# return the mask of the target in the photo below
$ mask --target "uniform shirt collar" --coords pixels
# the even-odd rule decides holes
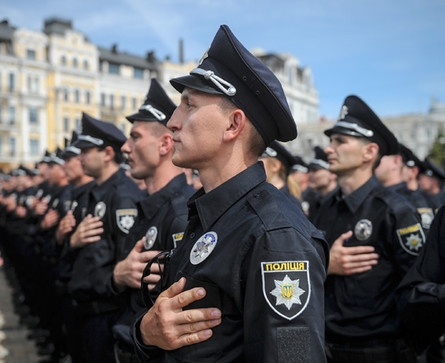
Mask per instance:
[[[193,195],[188,204],[190,216],[197,213],[201,222],[203,229],[208,230],[216,221],[220,217],[234,204],[250,191],[260,184],[266,181],[266,175],[262,163],[256,163],[230,179],[215,189],[206,194],[203,189]]]
[[[376,177],[372,176],[369,180],[360,187],[353,192],[343,198],[343,200],[348,207],[351,212],[356,212],[372,190],[380,184]]]

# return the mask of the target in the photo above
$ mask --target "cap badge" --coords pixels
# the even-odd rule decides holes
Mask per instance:
[[[366,240],[371,236],[372,232],[372,223],[369,219],[363,219],[358,222],[357,223],[354,229],[354,234],[357,239],[361,241],[365,241]]]
[[[104,216],[106,211],[106,204],[103,202],[101,201],[97,203],[94,209],[94,216],[99,217],[101,220]]]
[[[343,119],[347,116],[348,112],[348,107],[345,105],[343,105],[340,113],[340,119]]]
[[[190,261],[194,266],[204,261],[212,252],[216,245],[218,240],[216,232],[208,232],[201,236],[194,245],[190,253]]]
[[[147,231],[145,236],[146,238],[144,243],[144,247],[146,250],[150,250],[153,246],[157,237],[158,231],[156,226],[151,226]]]

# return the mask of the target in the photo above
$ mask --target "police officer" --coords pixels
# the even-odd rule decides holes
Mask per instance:
[[[320,233],[308,221],[302,212],[281,192],[267,182],[264,169],[258,158],[273,140],[287,141],[297,137],[296,127],[280,84],[272,72],[245,48],[226,25],[222,25],[200,63],[189,75],[171,80],[171,84],[182,93],[181,102],[168,123],[175,143],[174,165],[198,169],[203,188],[189,200],[189,223],[181,243],[174,251],[164,270],[167,283],[151,309],[136,323],[134,336],[141,359],[158,357],[160,361],[280,362],[310,361],[323,363],[323,291],[327,254],[326,245]]]
[[[395,288],[414,261],[424,243],[424,234],[414,207],[401,196],[384,188],[375,177],[374,169],[382,156],[397,153],[398,143],[395,137],[363,100],[353,95],[346,97],[342,107],[340,117],[333,127],[324,132],[331,139],[326,149],[331,171],[337,174],[339,190],[331,195],[321,206],[314,220],[314,224],[323,231],[331,249],[329,275],[326,284],[326,350],[329,362],[409,362],[413,352],[405,352],[401,339],[401,332],[397,329],[398,319],[394,297]]]
[[[299,207],[301,206],[300,201],[301,194],[299,186],[295,179],[289,176],[289,171],[293,161],[293,157],[287,149],[283,145],[276,141],[274,141],[264,152],[259,159],[263,162],[266,173],[266,180],[281,191],[295,204]]]
[[[114,267],[125,250],[125,240],[136,220],[137,215],[136,202],[139,198],[141,191],[119,166],[125,159],[120,149],[126,139],[125,135],[113,124],[96,119],[83,112],[82,119],[82,131],[74,145],[82,151],[80,157],[85,174],[94,177],[95,185],[89,190],[86,215],[70,238],[70,247],[79,249],[73,265],[72,276],[68,286],[76,302],[76,312],[82,325],[82,336],[88,362],[114,362],[113,346],[114,344],[111,329],[119,315],[123,305],[120,296],[114,291],[112,275]]]
[[[382,184],[384,186],[395,192],[400,194],[413,204],[420,216],[425,234],[427,233],[434,217],[434,210],[431,205],[431,204],[422,193],[418,193],[408,188],[406,183],[403,179],[403,169],[404,163],[401,149],[399,149],[399,153],[392,155],[386,155],[382,157],[378,166],[375,171],[376,177]]]
[[[435,211],[442,206],[445,202],[445,192],[442,187],[445,180],[445,171],[443,170],[429,158],[425,158],[423,162],[424,166],[424,170],[420,173],[419,178],[419,185],[427,197],[434,206]]]
[[[445,309],[445,269],[445,206],[442,206],[435,217],[428,235],[426,244],[417,260],[402,280],[397,291],[397,299],[402,317],[401,321],[402,327],[408,334],[411,344],[419,354],[423,353],[427,347],[427,362],[444,362],[442,348],[438,342],[438,338],[445,333],[445,317],[443,313]]]
[[[119,363],[139,362],[134,350],[130,333],[134,320],[146,309],[141,297],[140,289],[142,274],[148,261],[155,257],[160,251],[170,251],[179,245],[182,239],[187,222],[187,200],[194,192],[193,187],[187,184],[186,177],[182,169],[174,165],[171,160],[174,151],[173,144],[173,135],[166,125],[176,107],[156,79],[152,79],[144,104],[140,108],[138,112],[126,118],[133,124],[128,138],[121,150],[128,155],[131,177],[144,180],[147,187],[146,196],[137,204],[138,212],[138,220],[128,237],[127,244],[131,251],[124,259],[118,262],[113,272],[114,287],[119,290],[126,290],[127,300],[124,313],[113,327],[113,332],[116,339],[115,349],[116,359]],[[159,274],[155,281],[149,281],[151,285],[158,280]],[[154,274],[150,274],[148,279],[152,279]]]
[[[309,176],[309,184],[308,188],[316,193],[313,197],[308,197],[307,193],[304,195],[308,199],[303,202],[307,205],[306,209],[309,220],[313,220],[314,216],[325,198],[337,188],[337,176],[329,170],[329,163],[327,159],[327,155],[320,146],[314,146],[314,157],[308,162]]]

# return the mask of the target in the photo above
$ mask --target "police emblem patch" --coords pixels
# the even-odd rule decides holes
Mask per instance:
[[[101,220],[104,216],[106,211],[106,204],[103,202],[101,201],[97,203],[94,209],[94,216],[99,217]]]
[[[116,210],[116,219],[117,225],[121,231],[122,231],[127,234],[128,234],[130,230],[134,224],[137,216],[137,209],[118,209],[120,210]]]
[[[178,244],[178,242],[181,242],[183,238],[184,234],[184,232],[179,232],[181,233],[176,233],[172,235],[173,242],[174,248],[176,248]]]
[[[413,255],[418,255],[425,242],[425,238],[423,230],[418,222],[417,224],[404,228],[397,230],[397,234],[400,244],[405,251]]]
[[[354,234],[357,239],[361,241],[365,241],[365,240],[369,239],[372,233],[372,222],[367,219],[363,219],[358,222],[357,223],[354,229]]]
[[[428,229],[429,229],[434,218],[434,213],[432,208],[418,208],[417,210],[421,217],[421,223],[423,228]]]
[[[194,266],[204,261],[211,253],[215,247],[218,241],[216,232],[211,231],[206,233],[197,240],[192,249],[190,253],[190,261]]]
[[[55,198],[52,203],[52,209],[56,209],[59,203],[59,199],[57,198]]]
[[[146,237],[144,244],[144,248],[147,250],[150,250],[153,246],[156,240],[158,232],[157,227],[153,226],[147,230],[145,237]]]
[[[288,320],[292,320],[303,312],[309,303],[311,291],[311,287],[309,279],[309,261],[276,261],[274,262],[262,262],[261,267],[263,287],[263,294],[269,306],[280,316]]]
[[[73,213],[78,205],[78,202],[75,200],[74,200],[71,205],[70,211],[71,210]]]

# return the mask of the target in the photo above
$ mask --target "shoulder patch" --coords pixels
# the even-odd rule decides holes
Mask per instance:
[[[173,244],[175,249],[177,247],[178,243],[182,241],[184,234],[184,232],[178,232],[180,233],[176,233],[172,234]]]
[[[116,211],[116,219],[117,225],[121,231],[122,231],[127,234],[128,234],[130,230],[134,224],[138,213],[137,214],[137,209],[119,209],[117,210]]]
[[[263,294],[268,304],[275,313],[288,320],[292,320],[303,312],[306,308],[309,302],[311,293],[311,286],[309,276],[309,261],[275,261],[273,262],[261,262],[261,267]]]
[[[421,249],[425,243],[425,238],[423,230],[419,223],[403,228],[397,230],[397,234],[400,244],[404,250],[410,254],[414,255],[418,255]]]

